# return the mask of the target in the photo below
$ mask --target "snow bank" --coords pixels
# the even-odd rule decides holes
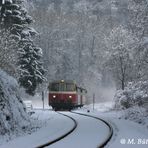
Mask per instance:
[[[143,125],[147,128],[148,128],[148,110],[145,108],[137,106],[133,106],[135,107],[132,107],[128,109],[124,110],[124,115],[123,113],[122,118],[131,120]]]
[[[30,135],[25,135],[12,140],[13,141],[11,141],[0,146],[0,148],[36,148],[40,145],[44,144],[55,139],[56,139],[61,136],[67,132],[74,126],[74,122],[70,119],[53,111],[47,110],[35,110],[35,113],[31,116],[34,118],[38,118],[39,121],[41,121],[42,127],[43,128],[37,129],[39,130],[33,133],[30,133]]]
[[[115,107],[116,109],[129,108],[133,106],[137,106],[138,104],[138,106],[147,108],[148,106],[148,81],[140,81],[136,83],[130,82],[128,85],[125,89],[126,90],[120,90],[116,92],[118,93],[116,93],[114,98],[115,100]]]
[[[117,92],[114,98],[115,100],[115,109],[120,110],[124,109],[123,110],[124,113],[121,118],[128,119],[136,122],[140,124],[142,124],[148,128],[148,90],[148,81],[140,81],[136,83],[129,83],[125,90],[121,90],[117,91]]]
[[[4,139],[3,138],[1,138],[5,136],[9,138],[11,137],[10,135],[18,134],[22,131],[25,131],[25,128],[30,124],[30,120],[28,114],[26,113],[24,103],[23,105],[22,101],[19,96],[18,89],[19,87],[16,80],[12,77],[9,76],[4,72],[0,69],[0,139]]]

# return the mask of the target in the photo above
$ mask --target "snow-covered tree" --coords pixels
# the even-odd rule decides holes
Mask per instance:
[[[0,11],[1,15],[0,20],[0,47],[1,49],[0,54],[1,64],[1,68],[8,72],[10,74],[14,76],[16,76],[16,70],[17,56],[16,52],[18,40],[16,40],[15,36],[11,32],[11,30],[10,25],[12,28],[11,20],[12,22],[12,17],[14,17],[14,13],[12,16],[12,10],[15,9],[11,6],[12,4],[12,0],[2,0],[0,4],[1,7]]]
[[[17,68],[16,69],[17,59],[16,50],[15,50],[17,47],[17,43],[10,34],[11,34],[10,31],[2,30],[0,30],[0,65],[1,69],[5,70],[8,73],[13,76],[15,76]]]
[[[132,70],[134,65],[133,64],[133,50],[134,40],[130,33],[124,27],[120,26],[118,27],[113,29],[109,36],[106,39],[106,43],[108,50],[109,57],[107,61],[107,65],[109,65],[109,68],[113,74],[116,81],[120,88],[124,89],[128,81],[132,81],[133,75]]]
[[[43,76],[45,71],[44,70],[43,65],[42,67],[42,62],[39,60],[42,56],[42,49],[34,45],[33,45],[32,41],[24,40],[23,40],[18,43],[20,44],[22,43],[18,51],[19,57],[19,62],[18,62],[20,66],[19,67],[20,74],[19,81],[20,85],[24,87],[25,88],[27,93],[33,95],[34,95],[36,89],[39,84],[42,83],[43,80],[45,80]]]
[[[18,53],[18,79],[20,83],[21,86],[25,87],[27,92],[31,94],[34,94],[34,92],[39,83],[40,83],[44,80],[43,76],[44,72],[44,70],[42,66],[42,62],[40,61],[42,57],[42,54],[41,49],[36,46],[33,42],[32,37],[36,35],[37,33],[33,28],[29,26],[33,21],[31,17],[27,13],[27,11],[24,6],[23,0],[4,0],[2,4],[1,13],[1,27],[5,29],[6,30],[10,30],[11,36],[14,40],[18,41],[18,46],[16,49],[16,53]],[[27,63],[29,58],[30,59],[29,64]],[[28,67],[24,66],[25,64],[29,66]],[[24,55],[25,52],[25,57]]]
[[[27,29],[31,31],[31,30],[28,26],[24,26],[31,23],[32,22],[32,18],[27,14],[27,10],[25,9],[23,4],[23,0],[3,0],[2,6],[1,9],[1,21],[2,27],[6,28],[4,29],[9,29],[11,30],[13,34],[17,35],[19,38],[21,31],[22,33],[22,29],[26,28]]]
[[[148,1],[146,0],[129,0],[128,3],[129,18],[129,22],[128,26],[131,31],[132,31],[133,35],[134,36],[135,36],[137,41],[136,42],[134,57],[134,61],[136,69],[137,77],[136,75],[137,80],[142,80],[142,79],[146,80],[148,77],[147,78],[148,71],[147,67],[148,67],[147,63],[148,51],[147,53],[148,45],[148,16]]]
[[[128,0],[128,4],[129,18],[129,24],[128,24],[130,29],[131,29],[134,35],[140,39],[138,40],[142,40],[144,36],[146,36],[148,32],[148,24],[147,26],[148,20],[148,1],[146,0]]]

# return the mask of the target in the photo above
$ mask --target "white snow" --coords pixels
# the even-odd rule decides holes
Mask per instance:
[[[80,110],[77,110],[77,112],[81,112],[86,114],[90,114],[95,116],[100,117],[110,122],[110,123],[113,127],[113,131],[114,131],[113,137],[110,142],[106,147],[113,148],[120,148],[124,147],[129,148],[144,148],[148,147],[148,129],[144,126],[140,124],[136,123],[132,121],[127,120],[121,117],[123,117],[125,113],[125,111],[118,111],[110,110],[114,104],[110,102],[105,102],[107,103],[96,104],[94,110],[93,109],[93,105],[85,106],[86,107]],[[130,143],[132,140],[133,138],[133,143],[134,144]],[[141,144],[143,139],[143,143],[144,143],[145,140],[145,144]],[[125,144],[121,144],[121,140],[123,143]],[[89,110],[90,112],[88,113],[87,111]],[[145,119],[144,115],[143,118],[144,119]],[[148,122],[148,119],[147,120]]]
[[[25,129],[30,125],[31,120],[30,120],[28,115],[25,111],[25,107],[23,104],[18,91],[19,86],[18,85],[16,80],[8,75],[3,71],[0,68],[0,143],[2,143],[5,141],[9,140],[14,137],[20,135],[21,135],[22,132],[25,133],[24,130]],[[4,137],[5,139],[5,140],[3,139]]]
[[[44,111],[38,110],[37,112],[36,110],[35,116],[39,116],[37,117],[41,120],[48,120],[48,123],[45,125],[40,129],[36,132],[32,133],[31,135],[20,137],[7,143],[6,144],[1,146],[1,148],[20,148],[18,147],[24,148],[29,147],[31,148],[36,147],[42,144],[44,144],[57,138],[62,135],[66,132],[67,132],[72,128],[74,124],[72,120],[68,118],[63,116],[63,115],[58,114],[52,111]]]
[[[100,117],[104,119],[110,123],[113,126],[114,132],[112,139],[106,147],[113,148],[120,148],[124,147],[128,148],[144,148],[148,146],[148,142],[147,144],[142,144],[141,145],[140,140],[147,140],[148,138],[148,129],[142,125],[122,118],[125,112],[123,111],[116,111],[112,110],[112,106],[114,106],[115,105],[111,102],[103,102],[105,103],[95,104],[93,111],[93,104],[85,106],[81,109],[74,110],[77,112],[81,112],[95,116]],[[73,126],[73,122],[69,119],[68,118],[58,114],[55,112],[51,110],[47,110],[35,109],[35,114],[32,115],[32,118],[38,118],[38,120],[42,121],[42,128],[39,129],[35,132],[30,135],[26,135],[22,137],[17,138],[1,146],[1,148],[7,148],[11,147],[15,148],[22,147],[35,147],[39,144],[42,144],[54,139],[60,136],[67,131]],[[57,148],[61,147],[64,148],[68,147],[73,148],[73,147],[82,148],[82,147],[89,148],[94,148],[105,137],[108,131],[101,123],[94,122],[96,121],[87,119],[87,117],[83,117],[81,118],[76,115],[72,115],[72,113],[64,112],[66,114],[71,114],[71,116],[75,118],[79,122],[78,127],[79,132],[76,131],[72,134],[67,137],[66,137],[61,141],[57,143],[50,146],[49,147]],[[42,104],[38,102],[37,106],[34,105],[34,108],[39,107],[37,108],[42,108]],[[129,143],[134,139],[135,144]],[[126,144],[122,144],[119,142],[126,142]],[[87,111],[90,110],[90,112]]]
[[[82,116],[68,112],[64,114],[66,114],[72,116],[78,122],[78,126],[76,130],[73,133],[66,137],[62,140],[57,143],[56,143],[48,147],[51,148],[60,148],[58,147],[67,148],[94,148],[101,144],[104,140],[108,134],[109,130],[109,129],[106,125],[106,124],[101,121],[94,119],[93,119],[89,117]]]

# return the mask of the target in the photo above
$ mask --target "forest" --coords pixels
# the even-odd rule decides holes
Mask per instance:
[[[114,86],[118,89],[124,90],[128,83],[129,82],[147,81],[147,66],[148,62],[147,59],[148,25],[147,27],[148,17],[147,0],[129,0],[125,1],[107,0],[78,0],[58,0],[54,1],[50,0],[29,0],[24,4],[28,10],[29,16],[24,7],[18,9],[8,4],[1,8],[1,30],[0,34],[1,38],[1,49],[0,59],[1,69],[3,69],[18,80],[21,85],[26,88],[27,92],[33,95],[36,89],[41,82],[46,88],[47,82],[58,79],[67,79],[74,80],[81,85],[89,89],[91,93],[98,91],[99,87],[110,87]],[[30,61],[33,67],[26,66],[29,59],[33,58],[34,60]],[[13,5],[20,5],[21,2],[14,0]],[[35,79],[31,78],[35,75]],[[10,38],[7,37],[11,34]],[[9,3],[9,0],[5,1]]]
[[[91,98],[93,93],[95,93],[100,102],[106,98],[99,97],[103,94],[100,93],[104,90],[109,91],[111,87],[117,90],[124,90],[131,82],[135,84],[141,82],[145,82],[147,79],[148,68],[147,67],[148,62],[147,61],[148,51],[147,53],[148,43],[148,7],[147,0],[89,0],[46,0],[42,1],[38,0],[29,0],[28,6],[30,14],[35,20],[33,26],[39,33],[35,41],[43,50],[43,57],[44,68],[46,69],[45,76],[48,82],[59,79],[71,79],[76,81],[80,85],[86,88],[88,91],[89,98]]]
[[[29,120],[28,115],[25,114],[25,110],[20,95],[22,90],[33,97],[39,91],[47,90],[48,85],[50,81],[63,79],[70,80],[74,80],[81,86],[87,89],[88,93],[88,98],[87,102],[88,104],[93,100],[89,100],[95,93],[97,101],[106,101],[105,97],[101,96],[103,92],[106,93],[113,89],[114,93],[115,108],[119,109],[128,108],[136,105],[143,106],[148,103],[148,15],[148,0],[26,0],[0,0],[0,103],[1,113],[0,118],[3,121],[7,120],[9,125],[12,110],[17,107],[20,119],[14,117],[12,120],[15,123],[22,118],[28,125]],[[0,128],[4,134],[7,127]],[[14,98],[10,100],[12,94]]]

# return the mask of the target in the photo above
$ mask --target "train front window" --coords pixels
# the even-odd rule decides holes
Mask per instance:
[[[60,87],[59,91],[76,91],[76,87],[75,84],[71,83],[60,83]]]
[[[71,91],[76,91],[76,85],[73,83],[65,83],[61,82],[63,83],[51,83],[49,87],[49,90],[52,91],[68,91],[66,92]]]
[[[66,91],[76,91],[76,87],[75,84],[69,83],[67,83],[66,86]]]
[[[65,83],[61,83],[60,86],[60,91],[65,91]]]
[[[50,91],[59,91],[59,83],[52,83],[50,87]]]

